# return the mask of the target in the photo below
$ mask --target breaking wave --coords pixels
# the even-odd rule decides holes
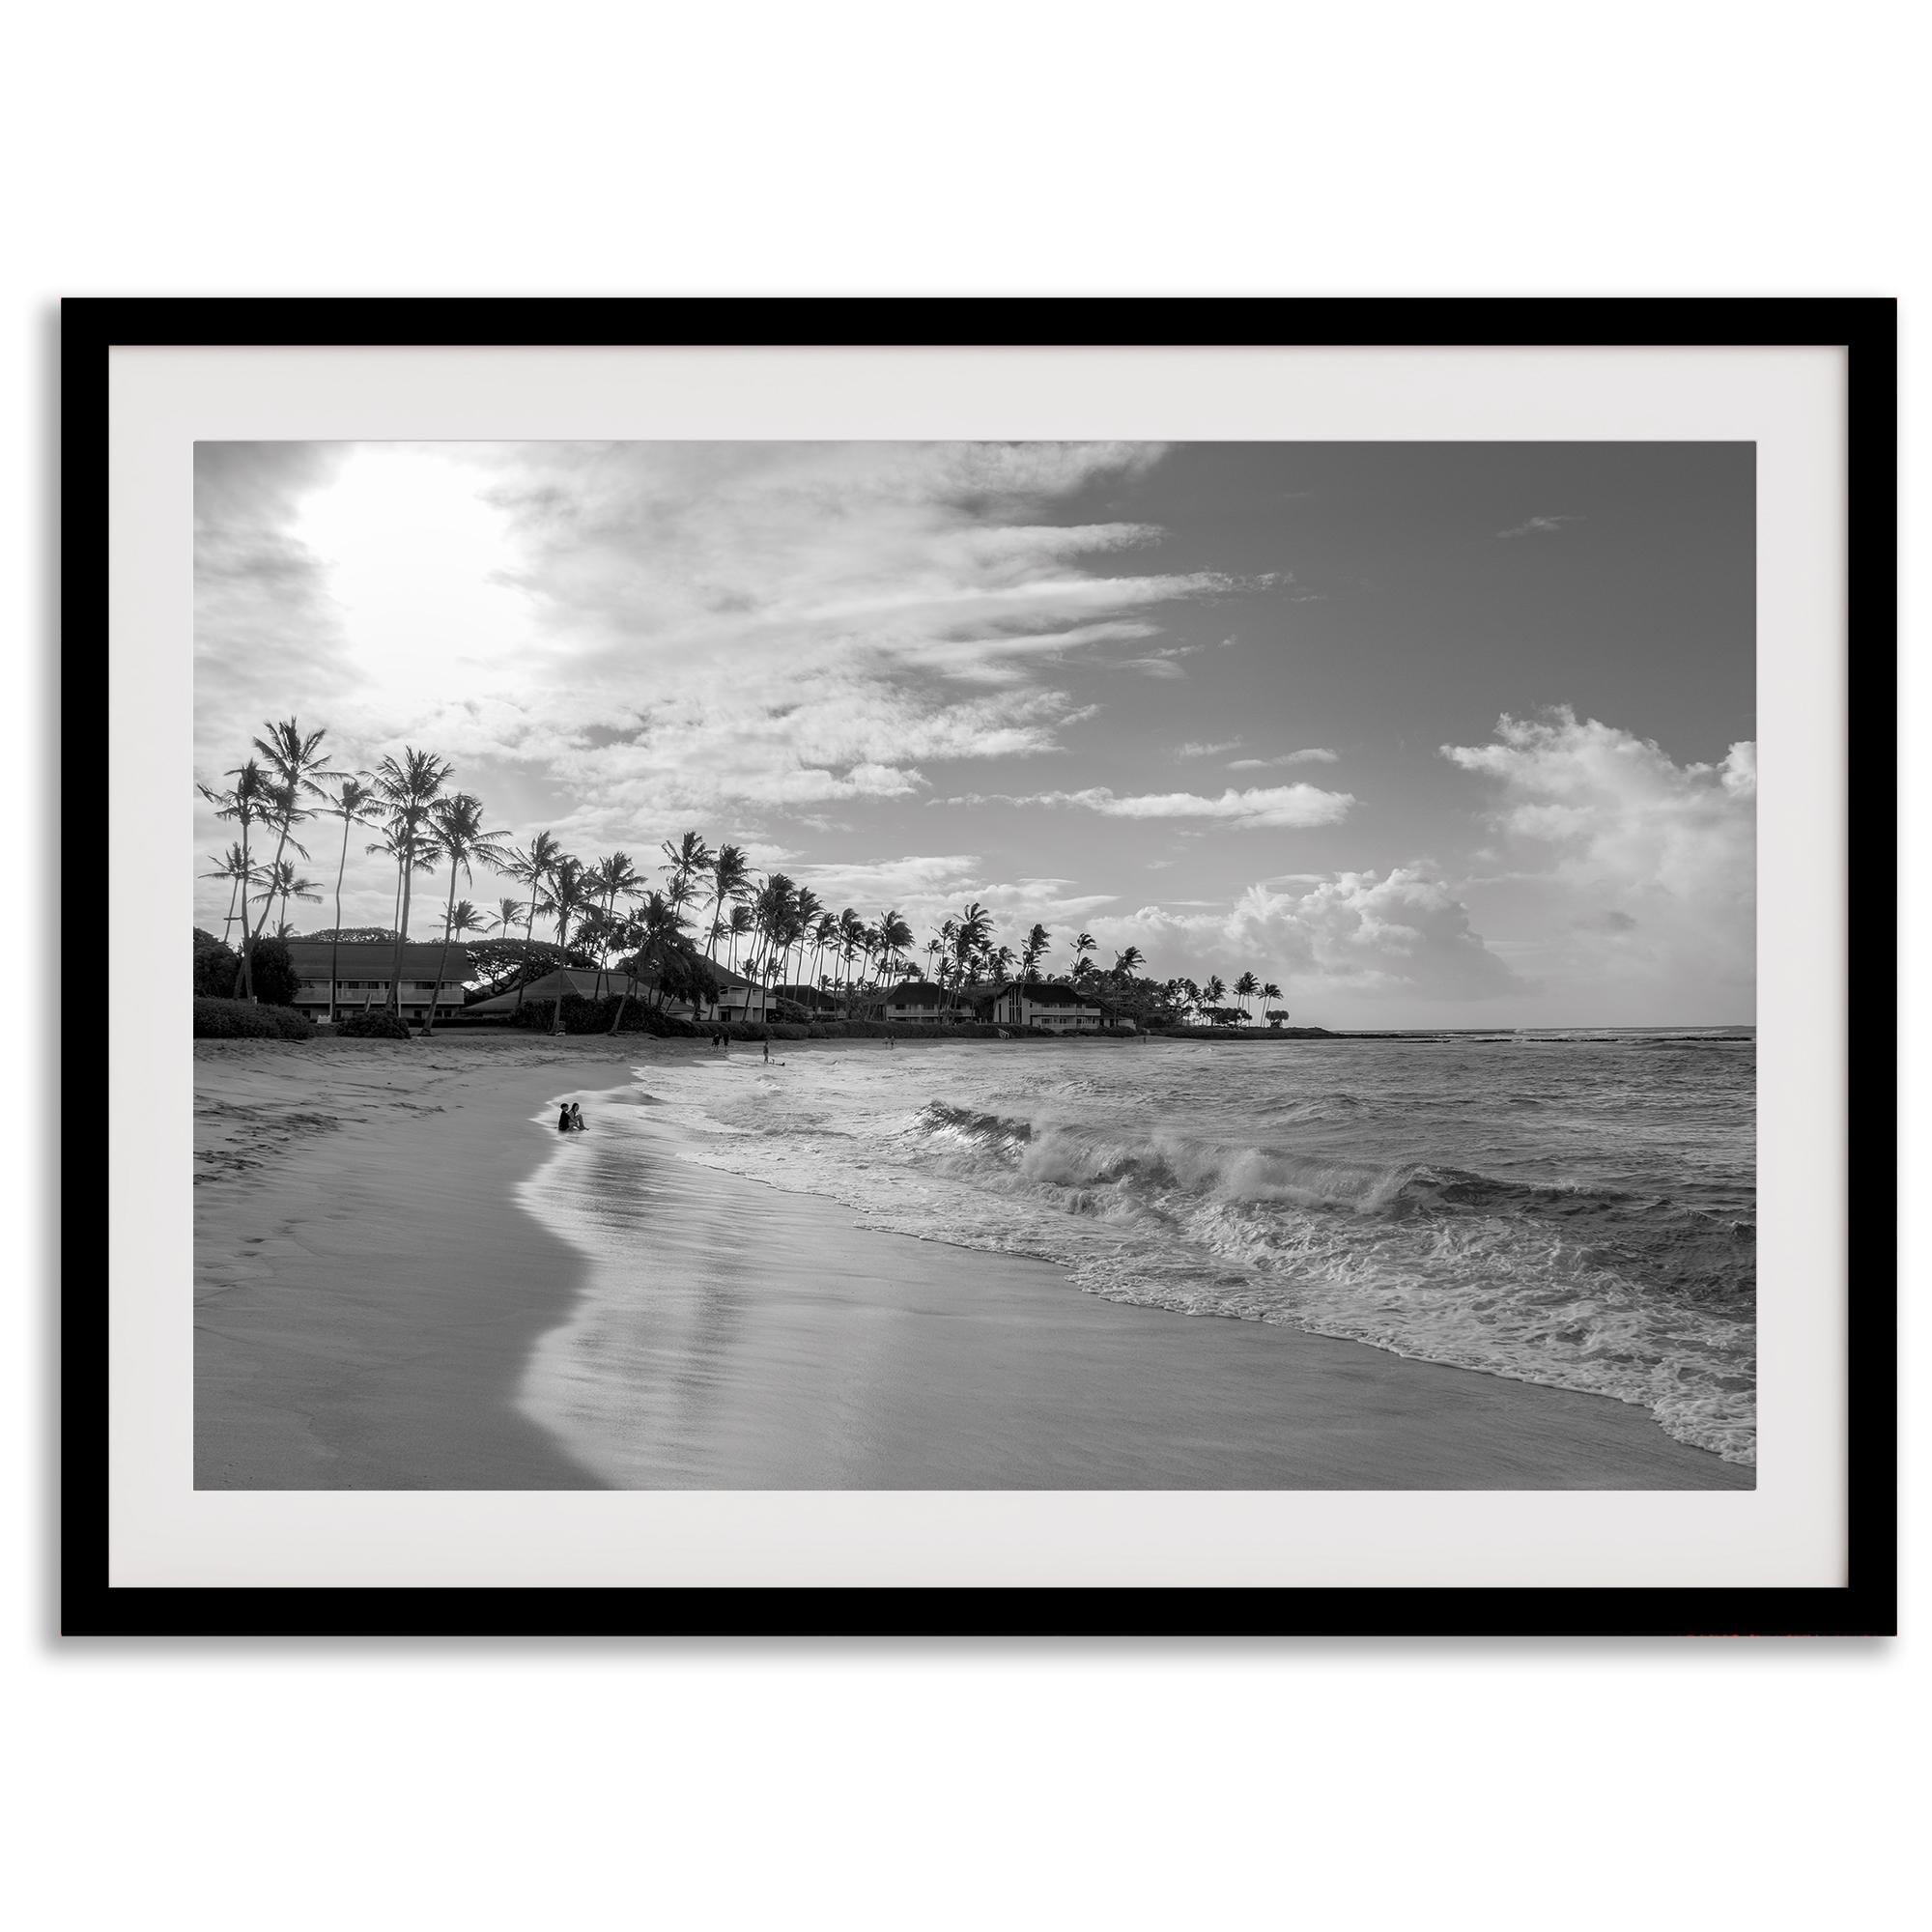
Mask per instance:
[[[1446,1364],[1603,1395],[1645,1406],[1671,1435],[1742,1463],[1754,1462],[1755,1236],[1747,1176],[1704,1151],[1735,1127],[1747,1147],[1747,1089],[1706,1094],[1694,1077],[1641,1094],[1644,1112],[1607,1076],[1598,1116],[1576,1076],[1485,1083],[1473,1095],[1465,1076],[1374,1090],[1305,1080],[1302,1092],[1230,1093],[1222,1062],[1210,1108],[1179,1077],[1165,1094],[1141,1071],[1134,1090],[1007,1065],[996,1091],[959,1097],[991,1078],[925,1078],[953,1095],[907,1104],[912,1068],[810,1066],[801,1056],[793,1082],[758,1078],[684,1113],[683,1156],[848,1203],[866,1225],[964,1245],[1037,1255],[1065,1265],[1084,1290],[1123,1302],[1293,1325]],[[1471,1149],[1464,1162],[1374,1156],[1382,1146],[1411,1151],[1418,1141]],[[1548,1155],[1581,1117],[1570,1139],[1596,1152],[1566,1164]],[[1630,1144],[1616,1163],[1600,1151],[1618,1133]]]

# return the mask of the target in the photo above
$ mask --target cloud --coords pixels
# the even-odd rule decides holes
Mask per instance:
[[[1217,755],[1227,751],[1236,749],[1243,741],[1240,737],[1225,741],[1187,741],[1175,749],[1174,754],[1177,758],[1185,759]]]
[[[1241,828],[1297,829],[1338,823],[1356,803],[1352,795],[1323,791],[1307,783],[1290,786],[1223,792],[1218,798],[1185,792],[1155,794],[1120,794],[1108,787],[989,798],[981,794],[944,802],[951,804],[1008,803],[1015,805],[1081,809],[1109,816],[1135,819],[1209,819]]]
[[[1539,534],[1552,534],[1569,525],[1584,521],[1583,517],[1576,515],[1543,515],[1531,517],[1521,524],[1495,533],[1498,539],[1511,539]]]
[[[578,838],[638,839],[637,826],[730,818],[743,836],[759,836],[756,812],[797,813],[858,801],[915,798],[937,763],[1037,757],[1064,750],[1064,728],[1088,716],[1056,674],[1120,643],[1137,647],[1132,668],[1173,679],[1190,646],[1156,647],[1166,607],[1244,587],[1225,572],[1149,568],[1163,531],[1145,521],[1078,521],[1063,514],[1071,494],[1126,485],[1161,460],[1159,444],[205,444],[197,451],[197,757],[207,777],[232,762],[270,714],[326,724],[338,759],[364,766],[406,742],[435,746],[523,832],[535,823],[566,823]]]
[[[1286,767],[1307,763],[1332,763],[1338,761],[1339,754],[1332,750],[1321,748],[1309,748],[1267,758],[1246,758],[1231,761],[1226,768],[1230,770],[1255,770]]]
[[[1447,884],[1419,864],[1381,871],[1344,872],[1290,894],[1261,883],[1251,885],[1231,907],[1217,911],[1175,910],[1189,902],[1144,906],[1130,917],[1094,920],[1091,928],[1103,947],[1141,945],[1156,975],[1204,979],[1212,971],[1247,967],[1283,984],[1293,1000],[1357,997],[1369,1004],[1393,997],[1457,1004],[1528,991],[1525,981],[1474,931],[1468,912]]]
[[[1536,943],[1545,972],[1605,989],[1701,989],[1705,1008],[1722,1017],[1748,1004],[1755,979],[1755,745],[1734,743],[1721,762],[1678,764],[1654,742],[1594,720],[1579,721],[1566,706],[1533,720],[1502,716],[1489,746],[1441,748],[1443,756],[1498,788],[1498,799],[1487,815],[1514,864],[1509,889],[1533,895],[1541,913]]]

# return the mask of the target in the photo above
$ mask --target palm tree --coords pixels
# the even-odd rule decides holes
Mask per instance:
[[[497,901],[497,914],[489,921],[485,930],[509,933],[525,918],[525,905],[522,900],[505,897]]]
[[[678,901],[668,894],[652,890],[644,895],[635,921],[631,923],[639,941],[628,970],[628,990],[633,990],[648,960],[654,982],[654,1007],[662,1010],[665,995],[664,957],[681,932],[686,923]],[[611,1030],[613,1034],[622,1015],[625,1001],[622,997]]]
[[[734,930],[738,928],[725,925],[724,908],[726,901],[739,899],[746,891],[750,876],[749,867],[742,848],[725,842],[712,856],[710,871],[713,888],[711,932],[706,951],[707,959],[712,956],[711,948],[722,930]]]
[[[753,909],[745,903],[737,903],[732,906],[728,919],[724,923],[724,927],[730,938],[729,958],[729,970],[735,974],[738,970],[738,943],[753,932],[755,921]]]
[[[1244,971],[1235,983],[1232,990],[1243,1004],[1244,1023],[1253,1017],[1247,1011],[1246,1004],[1260,989],[1260,983],[1252,971]]]
[[[791,907],[790,926],[799,950],[798,980],[804,980],[804,952],[821,913],[825,910],[823,903],[810,887],[799,887]]]
[[[451,868],[442,946],[436,981],[425,1012],[424,1037],[433,1035],[436,1006],[443,980],[453,930],[458,872],[468,880],[478,863],[498,868],[513,856],[505,832],[484,830],[482,801],[472,794],[461,793],[436,799],[430,807],[430,818],[438,842]],[[465,929],[476,929],[482,923],[469,907],[469,921]]]
[[[520,1012],[528,977],[534,923],[543,891],[552,869],[561,856],[561,848],[552,834],[547,831],[536,834],[527,847],[512,854],[508,863],[501,868],[507,876],[529,891],[526,937],[526,950],[524,969],[519,977],[515,1011]]]
[[[1111,976],[1117,980],[1131,979],[1137,969],[1144,961],[1144,955],[1138,947],[1130,945],[1118,954]]]
[[[827,909],[818,915],[812,928],[813,959],[811,984],[818,989],[823,977],[820,970],[826,948],[837,945],[840,930],[838,917]]]
[[[1020,955],[1022,978],[1030,984],[1037,980],[1039,963],[1050,948],[1050,936],[1043,924],[1036,923],[1027,935]]]
[[[253,748],[263,760],[273,804],[271,815],[280,828],[272,869],[280,865],[292,841],[298,856],[308,859],[307,851],[292,838],[293,826],[312,815],[307,800],[327,797],[320,780],[342,776],[330,769],[321,749],[326,727],[304,735],[294,718],[265,724],[266,736],[253,739]],[[252,937],[247,942],[250,950],[267,920],[270,908],[266,902]],[[248,982],[253,997],[252,972]]]
[[[558,921],[559,972],[567,970],[569,929],[572,919],[591,902],[582,863],[570,855],[558,854],[550,867],[548,886],[541,895],[543,911]],[[564,1032],[563,1009],[564,989],[560,987],[556,1001],[552,1031],[554,1036]]]
[[[341,897],[351,828],[356,825],[369,826],[379,822],[381,802],[365,774],[340,774],[335,791],[328,795],[325,812],[342,818],[344,828],[334,898],[334,937],[331,942],[328,1023],[334,1025],[336,1018],[336,988],[339,979],[339,934],[342,925]]]
[[[773,962],[787,941],[796,887],[787,875],[774,872],[768,876],[753,896],[753,907],[758,937],[753,969],[747,977],[769,981]]]
[[[444,921],[444,934],[445,948],[451,939],[459,941],[468,932],[486,932],[492,929],[495,922],[468,899],[458,899],[446,913]],[[441,981],[440,969],[439,980],[439,992]]]
[[[241,843],[231,843],[226,854],[216,859],[215,868],[201,876],[215,879],[228,879],[231,883],[231,902],[224,920],[223,945],[228,943],[236,916],[238,899],[244,887],[255,882],[256,874],[248,865]]]
[[[1227,990],[1225,983],[1217,974],[1211,977],[1202,989],[1203,1010],[1211,1015],[1218,1007]]]
[[[198,783],[196,789],[216,808],[216,817],[235,820],[241,826],[242,875],[244,881],[254,876],[249,854],[251,826],[269,818],[273,805],[269,778],[257,760],[251,758],[222,774],[235,780],[234,786],[224,791]],[[244,987],[252,1001],[252,943],[244,899],[242,909],[243,946],[231,994],[241,998]]]
[[[1073,975],[1076,979],[1085,978],[1085,961],[1086,955],[1094,952],[1096,942],[1092,934],[1083,931],[1077,935],[1075,942],[1076,957]]]
[[[844,969],[842,976],[844,1010],[851,1012],[856,989],[852,969],[861,954],[866,925],[854,907],[847,906],[838,916],[838,955]]]
[[[602,895],[604,916],[607,925],[612,921],[617,895],[634,895],[642,883],[641,875],[637,872],[628,855],[619,851],[593,868],[588,877],[592,890]],[[603,954],[600,950],[598,978],[594,984],[593,997],[602,997],[604,973]],[[688,841],[696,835],[687,835]]]
[[[403,900],[403,874],[406,862],[410,870],[419,873],[433,871],[437,861],[433,846],[427,840],[414,838],[394,824],[385,825],[381,838],[364,848],[368,854],[385,856],[396,869],[396,882],[393,898],[391,926],[384,936],[393,941],[398,931]]]
[[[900,953],[914,943],[913,932],[897,909],[890,909],[881,915],[878,929],[887,955],[888,967],[886,978],[890,978]]]
[[[374,787],[387,811],[389,829],[401,874],[397,932],[392,958],[388,1004],[391,1010],[400,1014],[400,976],[403,948],[407,941],[413,876],[426,858],[433,867],[440,857],[435,842],[431,810],[442,795],[453,767],[428,752],[419,752],[406,745],[402,760],[386,755],[374,775]]]
[[[322,895],[313,889],[316,882],[297,876],[294,862],[284,860],[260,876],[265,890],[254,896],[266,902],[263,918],[257,922],[257,938],[267,918],[267,909],[278,898],[282,901],[284,918],[281,923],[286,928],[290,899],[320,903]],[[286,931],[278,931],[277,937],[286,937]]]
[[[715,858],[700,835],[694,831],[687,831],[676,843],[667,838],[660,847],[668,862],[661,869],[670,874],[674,879],[688,882],[700,872],[709,872],[715,865]]]
[[[1281,986],[1269,980],[1259,987],[1262,998],[1265,1001],[1278,1001],[1283,997]],[[1273,1013],[1269,1012],[1266,1016],[1271,1024],[1275,1024]]]

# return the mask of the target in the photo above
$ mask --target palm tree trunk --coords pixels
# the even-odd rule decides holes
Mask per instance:
[[[554,1037],[564,1035],[563,999],[571,984],[567,977],[567,931],[569,916],[566,912],[559,915],[559,932],[558,947],[561,962],[557,971],[564,976],[555,1001],[552,1031]]]
[[[254,945],[265,925],[273,901],[271,893],[265,895],[263,912],[252,932],[248,929],[245,892],[242,898],[242,921],[244,928],[244,952],[242,965],[250,1003],[256,1002],[252,974],[252,956]],[[285,818],[282,823],[275,858],[270,869],[270,877],[273,877],[284,851],[292,821]]]
[[[529,914],[526,923],[526,952],[517,988],[516,1014],[521,1012],[530,959],[529,955],[533,943],[534,921],[537,904],[538,878],[534,874],[529,884],[532,895]]]
[[[433,1035],[437,1000],[440,995],[451,939],[450,920],[453,915],[454,898],[459,864],[453,852],[451,882],[446,907],[444,939],[439,962],[439,969],[429,1001],[423,1032],[425,1037]]]
[[[390,987],[390,1007],[400,1019],[400,974],[403,951],[406,944],[412,898],[413,866],[406,861],[413,855],[412,847],[406,857],[403,871],[399,922],[393,954]]]
[[[627,970],[625,985],[608,1034],[614,1036],[618,1032],[625,1009],[635,988],[637,976],[638,955],[634,952],[631,964]]]
[[[351,820],[345,815],[345,829],[334,899],[335,918],[331,944],[328,1022],[333,1027],[337,1016],[336,992],[338,981],[341,919],[341,890],[346,867],[346,857]]]
[[[241,919],[243,929],[243,948],[231,992],[232,996],[239,998],[245,992],[252,1001],[253,991],[251,971],[252,950],[249,943],[245,887],[250,872],[249,858],[248,820],[244,816],[242,821],[242,867]]]
[[[593,983],[593,1001],[603,998],[602,988],[606,975],[606,964],[608,953],[608,941],[599,946],[597,976]],[[607,895],[605,913],[607,925],[614,904],[614,887]]]

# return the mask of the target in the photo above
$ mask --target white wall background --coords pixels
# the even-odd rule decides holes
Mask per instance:
[[[49,597],[50,304],[76,293],[1898,294],[1906,298],[1907,526],[1926,402],[1916,373],[1932,303],[1918,17],[1909,8],[1852,0],[1827,11],[1641,0],[1611,11],[1505,5],[1086,5],[652,7],[75,5],[28,11],[9,28],[0,265],[6,377],[0,530],[14,681],[0,728],[12,824],[45,828],[56,772],[38,721]],[[0,1161],[9,1182],[5,1420],[16,1452],[2,1510],[5,1899],[24,1925],[1144,1924],[1798,1926],[1890,1922],[1918,1897],[1928,1675],[1924,1633],[1890,1643],[935,1646],[66,1646],[48,1636],[43,1094],[28,1050]],[[67,929],[87,925],[86,852],[72,852]],[[1923,1022],[1906,1023],[1909,1080],[1931,1076]],[[1923,1432],[1907,1429],[1907,1506],[1922,1492]],[[1911,781],[1912,857],[1925,853],[1925,786]],[[1917,1621],[1919,1546],[1908,1522],[1906,1620]],[[1924,726],[1925,675],[1911,672],[1906,735]],[[1906,1168],[1924,1173],[1924,1125],[1912,1120]]]

